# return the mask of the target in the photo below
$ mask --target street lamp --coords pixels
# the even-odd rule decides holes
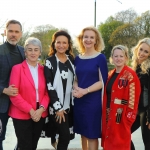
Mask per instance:
[[[94,25],[96,28],[96,0],[95,0],[94,5]]]
[[[93,1],[95,1],[94,4],[94,25],[96,28],[96,0]],[[118,0],[117,0],[121,5],[122,3],[122,2]]]
[[[1,34],[3,38],[3,44],[4,42],[4,33],[1,33]]]

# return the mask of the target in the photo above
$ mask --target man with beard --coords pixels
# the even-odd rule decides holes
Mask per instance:
[[[22,46],[17,45],[22,35],[22,26],[20,22],[16,20],[9,20],[6,24],[6,26],[4,32],[5,37],[6,35],[6,40],[4,44],[0,45],[0,150],[3,150],[3,141],[5,138],[6,128],[9,116],[8,117],[8,112],[10,101],[9,96],[16,96],[18,93],[18,89],[14,86],[16,85],[9,85],[9,79],[12,67],[17,64],[21,63],[25,58],[24,54],[24,50]]]

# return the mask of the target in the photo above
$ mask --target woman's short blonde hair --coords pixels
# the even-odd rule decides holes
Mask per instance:
[[[121,45],[117,45],[113,47],[111,53],[111,55],[109,59],[110,63],[113,64],[113,62],[112,58],[115,50],[117,49],[121,50],[124,54],[124,56],[125,56],[127,60],[125,64],[127,65],[129,60],[128,48],[125,46]]]
[[[85,52],[85,48],[83,44],[83,36],[85,31],[90,30],[94,32],[95,32],[96,38],[96,42],[94,46],[95,50],[99,52],[102,52],[100,51],[104,50],[105,47],[104,42],[102,38],[101,33],[94,27],[85,27],[87,28],[82,29],[81,33],[80,33],[78,37],[77,35],[77,48],[79,52],[79,53],[84,54]]]

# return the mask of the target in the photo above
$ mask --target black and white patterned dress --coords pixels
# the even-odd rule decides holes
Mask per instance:
[[[57,132],[57,127],[54,125],[52,120],[50,119],[53,118],[54,118],[56,112],[63,109],[64,110],[66,110],[68,114],[68,118],[70,134],[70,139],[72,139],[74,138],[73,127],[73,115],[72,110],[73,102],[72,91],[72,87],[74,79],[74,70],[73,59],[71,56],[67,56],[67,60],[65,63],[61,63],[57,57],[58,56],[54,55],[46,59],[46,63],[44,69],[45,76],[47,84],[48,93],[50,98],[49,112],[49,116],[47,120],[47,124],[42,132],[42,137],[50,137],[54,136],[54,134],[57,139],[59,136]]]

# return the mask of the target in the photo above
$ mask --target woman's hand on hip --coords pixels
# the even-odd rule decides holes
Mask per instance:
[[[55,119],[56,117],[56,121],[57,123],[59,120],[60,125],[63,120],[65,123],[65,118],[64,114],[67,114],[65,110],[60,110],[62,111],[57,111],[56,114]]]

